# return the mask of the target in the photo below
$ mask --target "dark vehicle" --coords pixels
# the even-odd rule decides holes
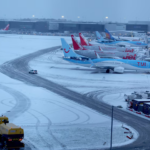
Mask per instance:
[[[37,70],[31,70],[30,69],[29,74],[37,74]]]

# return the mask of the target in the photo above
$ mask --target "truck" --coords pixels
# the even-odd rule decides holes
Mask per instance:
[[[19,149],[24,147],[24,143],[20,142],[23,140],[24,136],[24,130],[20,127],[19,127],[12,123],[9,123],[8,117],[4,116],[0,116],[0,142],[2,146],[2,148],[7,149]]]

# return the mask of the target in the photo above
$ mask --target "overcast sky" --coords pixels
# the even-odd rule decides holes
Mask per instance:
[[[132,20],[146,21],[150,21],[150,0],[0,0],[0,18],[2,19],[6,18],[7,19],[31,18],[34,14],[36,18],[51,18],[60,19],[63,15],[66,19],[70,20],[97,21],[102,21],[106,20],[105,17],[108,16],[108,21],[119,22],[126,22]],[[78,20],[78,16],[80,17]]]

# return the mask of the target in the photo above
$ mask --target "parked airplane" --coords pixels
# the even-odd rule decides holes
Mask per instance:
[[[98,50],[89,50],[81,46],[78,42],[74,36],[75,35],[71,35],[73,46],[74,49],[77,54],[82,55],[86,57],[93,58],[91,59],[97,58],[97,54],[99,54],[101,58],[102,57],[117,58],[128,59],[132,60],[133,58],[133,60],[137,59],[137,54],[139,53],[130,52],[126,52],[112,51],[108,51],[102,50],[101,46]]]
[[[82,33],[79,33],[80,41],[80,43],[84,48],[92,50],[100,50],[100,46],[103,50],[107,51],[116,50],[114,51],[125,52],[129,52],[133,53],[134,52],[138,52],[138,50],[134,48],[130,47],[132,48],[129,47],[127,48],[117,46],[113,46],[101,44],[92,44],[87,41]],[[101,36],[99,36],[100,34],[97,35],[101,38],[104,38]]]
[[[0,30],[0,33],[3,33],[8,32],[9,28],[9,23],[5,28]]]
[[[140,43],[140,42],[143,43],[145,42],[140,41],[140,38],[138,37],[118,37],[112,36],[108,30],[106,28],[105,30],[106,38],[110,40],[121,41],[130,41],[134,43]],[[147,45],[147,41],[145,36],[144,39],[146,42]],[[139,45],[140,44],[138,44],[138,45]]]
[[[98,40],[98,43],[109,45],[118,45],[122,46],[120,45],[124,46],[129,45],[127,46],[141,47],[146,47],[147,49],[148,44],[145,43],[140,41],[124,41],[116,40],[113,36],[112,38],[111,34],[107,33],[106,36],[107,38],[109,36],[111,40],[112,40],[114,41],[109,41],[103,38],[98,31],[96,31],[96,35]]]
[[[138,37],[128,37],[116,36],[112,36],[116,39],[121,40],[134,41],[141,41],[139,40],[143,38]]]
[[[65,39],[61,38],[61,40],[64,56],[64,60],[77,64],[82,66],[94,68],[99,69],[106,69],[106,73],[109,73],[110,71],[111,70],[117,73],[124,73],[125,70],[130,70],[141,71],[150,72],[150,63],[146,61],[135,60],[131,60],[115,59],[108,59],[104,58],[94,59],[92,60],[88,58],[84,57],[80,55],[77,55],[66,42]]]
[[[127,40],[127,41],[140,41],[140,39],[142,39],[141,37],[122,37],[122,36],[114,36],[114,35],[112,37],[118,40]],[[109,34],[111,34],[107,29],[105,29],[105,34],[109,33]],[[106,38],[108,38],[109,39],[109,35],[106,35]],[[128,32],[128,31],[124,31],[124,32]],[[118,30],[117,32],[119,32]],[[121,32],[121,30],[120,31]],[[113,32],[113,31],[112,32]],[[115,32],[115,31],[114,31]],[[108,36],[108,37],[107,37]]]

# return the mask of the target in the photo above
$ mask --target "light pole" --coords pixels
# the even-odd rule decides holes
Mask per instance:
[[[112,110],[111,123],[111,133],[110,146],[110,150],[112,150],[112,140],[113,128],[113,114],[114,106],[112,106]]]
[[[124,23],[126,23],[126,18],[124,18]]]

